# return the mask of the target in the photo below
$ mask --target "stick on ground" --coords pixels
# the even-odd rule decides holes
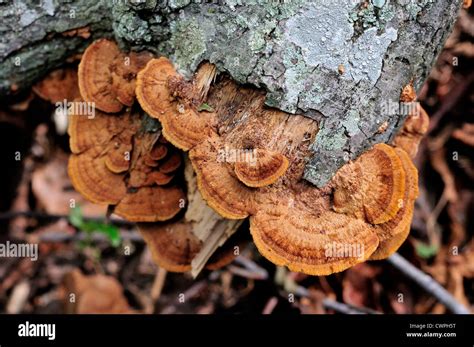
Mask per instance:
[[[443,287],[430,276],[414,266],[399,254],[395,253],[390,257],[387,260],[391,265],[395,267],[405,275],[412,280],[429,293],[433,295],[436,299],[447,307],[452,313],[459,314],[471,314],[470,310],[459,302]]]

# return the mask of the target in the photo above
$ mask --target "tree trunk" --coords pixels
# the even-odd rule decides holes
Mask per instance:
[[[5,96],[27,87],[51,69],[60,65],[70,56],[82,50],[94,38],[113,35],[125,48],[147,49],[170,58],[186,76],[190,76],[202,60],[208,60],[240,82],[252,84],[267,91],[266,104],[291,113],[302,114],[319,121],[319,132],[311,147],[313,154],[306,167],[305,179],[322,187],[347,160],[355,158],[374,143],[389,142],[402,124],[407,114],[391,106],[399,104],[400,89],[412,81],[419,90],[453,26],[462,0],[443,1],[425,0],[280,0],[223,0],[219,1],[163,0],[91,0],[63,1],[59,4],[52,0],[37,1],[33,0],[0,0],[0,93]]]

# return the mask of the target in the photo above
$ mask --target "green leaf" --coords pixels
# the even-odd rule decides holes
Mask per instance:
[[[121,238],[119,230],[117,227],[111,224],[107,224],[93,221],[90,222],[85,222],[82,227],[82,231],[83,230],[89,233],[93,233],[95,232],[105,234],[112,245],[112,246],[117,247],[121,244]]]
[[[109,224],[101,224],[100,228],[96,231],[103,233],[107,236],[113,247],[117,247],[120,245],[121,241],[121,236],[119,230],[116,226]]]
[[[416,251],[417,255],[421,257],[421,258],[428,259],[436,255],[438,251],[438,247],[434,245],[430,245],[423,243],[419,242],[416,246]]]
[[[95,221],[84,221],[81,208],[80,207],[76,207],[71,210],[69,217],[69,221],[72,225],[78,229],[83,231],[90,235],[96,232],[105,234],[113,247],[118,247],[121,242],[121,238],[119,230],[116,226],[109,224],[99,222]]]
[[[79,229],[81,229],[81,228],[84,223],[82,212],[80,206],[75,206],[77,207],[72,208],[69,215],[69,221],[71,224],[72,225]]]
[[[206,103],[202,103],[197,109],[198,112],[205,111],[209,112],[213,112],[214,110],[211,106]]]

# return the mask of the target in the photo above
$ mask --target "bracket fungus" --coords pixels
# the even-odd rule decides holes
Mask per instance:
[[[189,186],[190,178],[186,178],[187,192],[192,204],[186,213],[176,216],[185,206],[186,196],[184,192],[182,153],[163,137],[161,124],[147,115],[135,104],[135,75],[150,57],[147,53],[123,55],[113,41],[99,40],[87,48],[79,67],[78,81],[82,98],[75,99],[79,106],[85,101],[93,102],[97,107],[91,115],[88,108],[72,108],[69,119],[70,148],[72,153],[69,160],[68,171],[74,187],[90,201],[100,204],[112,206],[114,213],[130,221],[138,222],[140,231],[151,250],[155,262],[170,271],[180,272],[191,271],[195,277],[204,265],[211,270],[225,265],[235,258],[234,248],[240,241],[240,236],[234,236],[235,241],[221,245],[235,233],[241,223],[223,219],[207,206],[201,198],[196,198],[197,190]],[[130,65],[120,65],[120,60],[129,57]]]
[[[115,113],[121,111],[124,106],[132,106],[135,100],[135,85],[136,75],[146,64],[152,57],[151,53],[147,52],[132,52],[128,54],[122,53],[116,43],[110,40],[104,39],[100,39],[93,42],[85,51],[80,62],[78,71],[79,79],[79,87],[82,98],[88,102],[93,102],[99,110],[110,113]]]
[[[403,88],[400,98],[400,102],[409,105],[410,113],[406,120],[402,129],[396,136],[393,142],[394,145],[403,149],[413,158],[416,156],[420,142],[428,130],[429,124],[429,116],[423,108],[417,101],[416,93],[411,85],[408,85]]]
[[[32,88],[35,93],[41,98],[54,104],[59,102],[63,102],[63,100],[73,100],[79,97],[79,93],[77,71],[72,68],[61,69],[55,70],[50,73],[42,80],[35,84]]]
[[[417,170],[407,152],[400,148],[395,148],[394,150],[401,161],[405,175],[405,190],[403,196],[398,203],[399,208],[396,215],[390,220],[384,223],[374,226],[380,242],[379,246],[375,252],[371,255],[370,259],[374,260],[387,258],[398,249],[408,236],[414,211],[414,202],[418,195],[418,175]]]
[[[265,257],[276,264],[286,266],[293,270],[315,275],[326,275],[343,270],[369,259],[379,259],[390,255],[406,238],[417,193],[417,173],[406,152],[384,144],[376,145],[357,159],[343,167],[326,187],[319,189],[303,179],[305,160],[309,154],[309,144],[319,130],[316,122],[308,118],[293,116],[264,106],[264,94],[254,89],[237,85],[225,76],[216,76],[216,69],[211,64],[203,64],[190,82],[177,73],[171,62],[164,58],[152,59],[138,75],[136,95],[141,106],[151,116],[161,121],[165,138],[180,149],[187,150],[197,177],[199,190],[209,206],[225,218],[236,219],[250,218],[250,230],[256,246]],[[208,107],[200,107],[204,102]]]
[[[380,224],[392,219],[397,213],[399,209],[399,201],[403,198],[405,190],[405,171],[403,168],[401,160],[392,147],[384,144],[376,144],[372,150],[365,153],[357,160],[342,167],[333,180],[335,186],[334,193],[334,211],[341,213],[350,214],[360,219],[364,219],[373,224]]]
[[[70,115],[69,131],[72,154],[69,163],[69,172],[73,186],[89,200],[100,204],[113,205],[116,214],[131,221],[150,222],[169,220],[179,212],[185,197],[182,189],[172,181],[176,170],[180,165],[180,156],[167,141],[163,139],[156,123],[150,122],[150,118],[132,106],[135,99],[135,82],[137,73],[152,56],[147,52],[123,54],[114,41],[101,39],[92,43],[86,50],[79,65],[78,80],[81,96],[86,101],[95,103],[96,109],[92,116],[80,108]]]
[[[95,118],[89,118],[84,114],[71,114],[69,127],[70,143],[72,154],[69,161],[69,174],[74,187],[90,201],[101,204],[114,205],[114,212],[122,217],[132,221],[150,222],[168,220],[177,214],[181,210],[180,205],[185,197],[181,188],[169,182],[173,179],[173,172],[179,167],[179,162],[175,158],[176,153],[167,154],[157,161],[153,159],[151,164],[149,156],[155,146],[163,146],[159,141],[160,134],[143,131],[142,125],[146,116],[126,110],[117,115],[109,115],[96,110]],[[161,164],[168,168],[165,173],[159,171]],[[169,169],[169,161],[178,162]]]
[[[240,181],[249,187],[263,187],[274,183],[285,173],[288,167],[289,163],[286,157],[280,153],[261,149],[255,149],[252,154],[254,158],[248,161],[239,161],[235,163],[234,170],[237,177]]]
[[[212,114],[208,112],[202,112],[198,114],[197,110],[204,95],[196,85],[188,84],[178,75],[170,61],[165,58],[157,58],[149,61],[145,68],[138,73],[136,95],[142,108],[151,116],[161,121],[164,136],[175,146],[183,150],[188,150],[206,138],[209,134],[210,126],[209,122],[213,119]],[[200,70],[201,79],[213,80],[216,72],[215,67],[206,63]]]
[[[185,221],[176,221],[178,222],[156,223],[139,223],[139,230],[150,249],[154,261],[160,266],[171,272],[187,272],[192,270],[192,263],[203,247],[203,242],[194,234],[192,223]],[[210,270],[214,270],[225,266],[232,262],[236,255],[234,253],[234,245],[243,244],[242,233],[236,233],[226,241],[226,243],[215,252],[213,254],[206,263],[206,268]]]

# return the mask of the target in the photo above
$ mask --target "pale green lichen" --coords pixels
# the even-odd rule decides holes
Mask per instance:
[[[375,0],[371,1],[373,2],[366,5],[361,5],[354,10],[350,14],[350,20],[354,23],[356,32],[359,34],[364,30],[372,27],[376,27],[378,29],[384,29],[387,24],[395,17],[395,7],[390,2],[390,0],[386,1]]]
[[[150,42],[152,39],[149,28],[149,24],[143,20],[133,13],[129,12],[126,12],[119,16],[116,16],[116,20],[114,24],[114,30],[120,33],[122,38],[128,41],[139,43]]]
[[[286,36],[288,40],[300,47],[306,64],[310,67],[323,67],[337,74],[340,64],[344,65],[346,72],[342,78],[352,79],[357,83],[362,80],[368,80],[372,85],[376,83],[381,73],[383,59],[389,46],[397,37],[397,29],[389,28],[379,35],[376,28],[371,28],[362,32],[353,43],[354,28],[350,22],[350,13],[353,9],[353,5],[347,4],[342,7],[343,0],[339,0],[341,5],[337,10],[325,4],[317,5],[313,3],[296,15],[289,19],[286,25]]]
[[[199,24],[195,19],[191,18],[185,20],[173,22],[170,27],[171,37],[169,44],[172,50],[172,56],[178,68],[186,68],[189,66],[196,68],[199,63],[202,59],[206,50],[206,36]]]
[[[386,1],[387,0],[371,0],[372,4],[378,8],[382,8],[385,5]]]
[[[342,121],[342,125],[345,130],[347,135],[349,136],[353,136],[357,134],[360,130],[359,126],[360,118],[360,114],[358,110],[353,109],[348,112],[347,112],[345,117]]]
[[[399,0],[399,2],[402,1],[402,3],[406,5],[405,7],[410,16],[410,19],[416,19],[419,13],[429,4],[431,4],[435,2],[435,0],[423,0],[413,1]]]
[[[179,9],[184,7],[190,4],[191,0],[168,0],[168,6],[172,9]]]
[[[321,149],[328,151],[341,150],[347,142],[347,136],[343,132],[335,133],[331,131],[331,129],[324,128],[319,131],[317,135],[316,142]]]

